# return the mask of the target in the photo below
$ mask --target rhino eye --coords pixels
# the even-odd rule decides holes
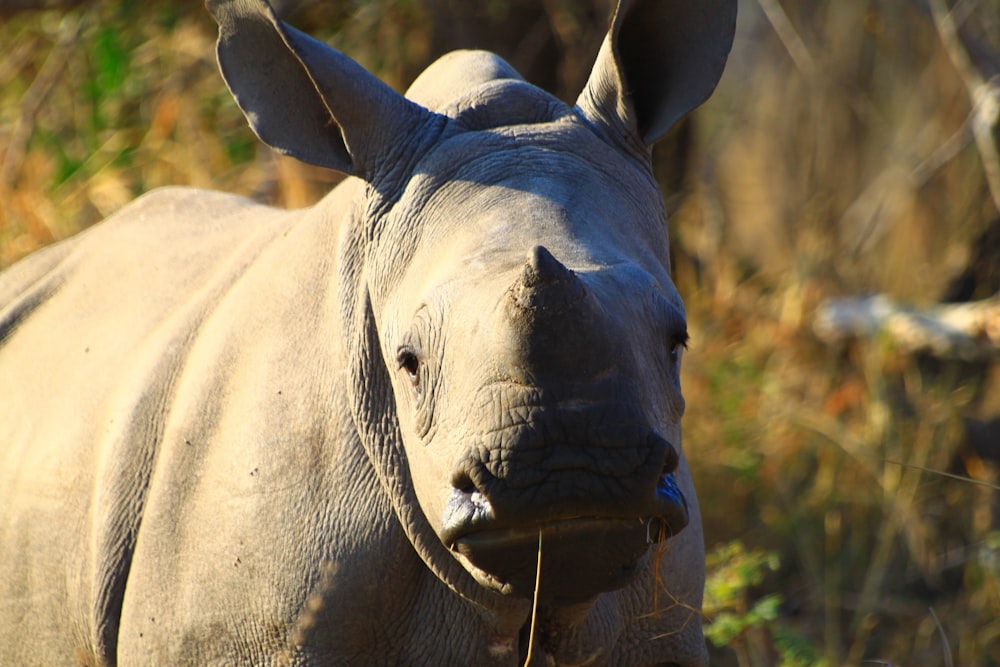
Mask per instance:
[[[409,349],[401,349],[397,355],[397,359],[400,369],[406,372],[411,383],[415,388],[419,387],[419,376],[420,362],[415,352]]]
[[[680,351],[687,348],[689,337],[687,331],[683,331],[682,333],[672,336],[669,343],[669,352],[671,363],[677,363],[680,355]]]

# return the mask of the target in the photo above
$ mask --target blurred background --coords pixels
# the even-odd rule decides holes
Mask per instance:
[[[685,440],[704,514],[710,568],[705,612],[714,665],[1000,665],[1000,162],[997,157],[1000,105],[1000,0],[741,0],[737,42],[716,96],[656,147],[655,162],[671,213],[673,271],[688,308],[692,341],[685,359]],[[216,71],[213,23],[198,1],[0,0],[0,267],[93,224],[143,192],[172,183],[238,192],[275,205],[297,207],[314,203],[341,177],[276,155],[254,138]],[[349,54],[401,91],[434,58],[456,47],[488,48],[504,56],[531,81],[572,102],[582,87],[606,28],[611,0],[284,0],[276,5],[286,20]]]

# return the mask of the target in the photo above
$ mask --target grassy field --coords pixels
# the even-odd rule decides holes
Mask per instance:
[[[1000,367],[994,359],[948,360],[909,351],[887,334],[827,344],[814,334],[815,312],[831,296],[879,292],[918,306],[949,299],[983,299],[1000,290],[999,191],[989,189],[998,130],[972,101],[990,77],[1000,76],[1000,6],[993,0],[963,0],[943,23],[940,1],[750,0],[743,2],[737,46],[717,96],[657,153],[657,165],[674,211],[671,223],[676,280],[688,306],[692,343],[685,360],[685,444],[699,488],[710,555],[707,613],[714,665],[1000,665]],[[198,2],[122,2],[50,2],[51,10],[0,4],[0,267],[98,221],[144,191],[165,184],[188,184],[237,192],[283,206],[307,206],[340,177],[275,156],[253,137],[215,70],[212,22]],[[287,20],[341,48],[400,89],[442,49],[475,43],[499,50],[533,79],[573,99],[605,27],[607,2],[528,1],[357,0],[338,3],[297,2]],[[949,24],[961,29],[949,42]]]

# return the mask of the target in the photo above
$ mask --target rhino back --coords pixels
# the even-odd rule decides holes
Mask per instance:
[[[245,623],[233,636],[261,635],[244,647],[282,642],[317,577],[303,574],[302,562],[336,562],[353,549],[352,536],[367,533],[386,503],[363,494],[378,487],[365,483],[348,447],[350,429],[338,388],[342,386],[334,269],[340,227],[325,211],[337,211],[339,194],[309,215],[275,211],[232,196],[172,188],[144,197],[111,219],[4,274],[0,356],[0,550],[1,645],[17,651],[15,637],[39,635],[51,664],[62,664],[70,654],[85,662],[132,658],[169,662],[182,656],[157,653],[159,627],[168,633]],[[238,595],[259,601],[242,612],[260,619],[252,624],[233,614],[231,600]],[[11,665],[40,658],[37,644],[30,655],[8,654],[1,662]],[[73,628],[50,638],[42,628]],[[238,657],[220,645],[218,659]],[[353,488],[347,503],[335,494]]]

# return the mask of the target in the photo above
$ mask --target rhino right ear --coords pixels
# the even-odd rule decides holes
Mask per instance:
[[[370,179],[381,159],[402,145],[412,145],[411,139],[432,123],[435,115],[397,93],[354,61],[326,45],[280,22],[265,0],[208,0],[206,4],[219,26],[217,56],[224,79],[257,136],[276,150],[306,162]]]
[[[737,6],[736,0],[619,0],[611,25],[585,89],[577,101],[577,109],[590,121],[611,131],[611,136],[631,135],[649,147],[684,116],[708,98],[722,74],[734,37]]]

